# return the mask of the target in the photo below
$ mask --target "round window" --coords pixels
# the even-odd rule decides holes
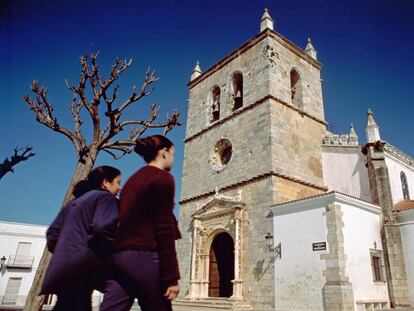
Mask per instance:
[[[227,138],[221,138],[216,144],[211,155],[209,162],[211,167],[213,171],[218,172],[219,172],[225,168],[230,161],[232,157],[233,153],[233,149],[232,142]]]

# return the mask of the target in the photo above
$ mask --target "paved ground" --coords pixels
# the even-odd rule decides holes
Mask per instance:
[[[0,306],[0,311],[20,311],[24,308],[23,307],[9,306]],[[382,309],[382,311],[414,311],[414,308],[405,308],[403,309]],[[139,308],[134,306],[131,310],[132,311],[138,311],[139,309]],[[46,311],[47,310],[51,310],[51,307],[46,307],[42,310]],[[193,310],[196,311],[198,310]],[[294,311],[293,309],[292,311]],[[94,310],[95,311],[95,308]],[[97,311],[97,308],[96,310]]]

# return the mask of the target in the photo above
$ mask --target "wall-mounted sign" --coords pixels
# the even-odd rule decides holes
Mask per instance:
[[[326,242],[315,242],[317,243],[312,243],[313,252],[314,251],[319,251],[326,250]]]

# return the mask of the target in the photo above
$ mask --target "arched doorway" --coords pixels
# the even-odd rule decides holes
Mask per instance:
[[[214,239],[210,249],[209,262],[209,284],[208,297],[230,297],[233,293],[233,286],[232,281],[234,278],[234,243],[232,237],[226,233],[219,233]]]

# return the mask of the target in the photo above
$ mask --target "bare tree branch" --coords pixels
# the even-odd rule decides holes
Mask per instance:
[[[151,70],[149,67],[146,72],[146,77],[141,87],[140,94],[138,94],[137,95],[135,85],[132,90],[132,94],[128,100],[124,102],[118,110],[119,112],[120,113],[133,103],[141,99],[142,97],[151,95],[154,91],[156,89],[152,88],[151,90],[147,90],[148,87],[153,83],[159,80],[159,79],[160,78],[155,76],[155,70]]]
[[[74,120],[75,132],[76,137],[79,143],[82,147],[86,146],[86,142],[82,134],[81,125],[82,127],[83,122],[84,121],[80,119],[80,112],[83,106],[84,106],[82,102],[81,101],[77,101],[77,97],[74,93],[72,102],[70,105],[70,110],[72,114]]]
[[[14,168],[13,167],[19,163],[27,160],[31,157],[35,155],[35,153],[31,152],[33,148],[34,147],[29,147],[27,146],[22,153],[18,153],[24,149],[16,147],[14,150],[14,154],[10,157],[10,161],[7,157],[0,165],[0,179],[6,174],[9,172],[14,172]]]
[[[46,96],[47,90],[43,87],[39,87],[39,83],[36,79],[32,84],[31,89],[35,93],[36,101],[32,99],[27,95],[22,96],[24,100],[34,112],[36,120],[40,123],[48,127],[53,130],[62,134],[68,137],[78,151],[79,147],[75,134],[65,128],[60,126],[57,119],[53,115],[53,109],[51,105],[47,102]]]
[[[181,126],[182,124],[180,120],[179,121],[180,112],[177,110],[175,110],[170,118],[168,118],[167,124],[165,127],[164,131],[164,135],[167,135],[168,132],[172,130],[175,126]]]

